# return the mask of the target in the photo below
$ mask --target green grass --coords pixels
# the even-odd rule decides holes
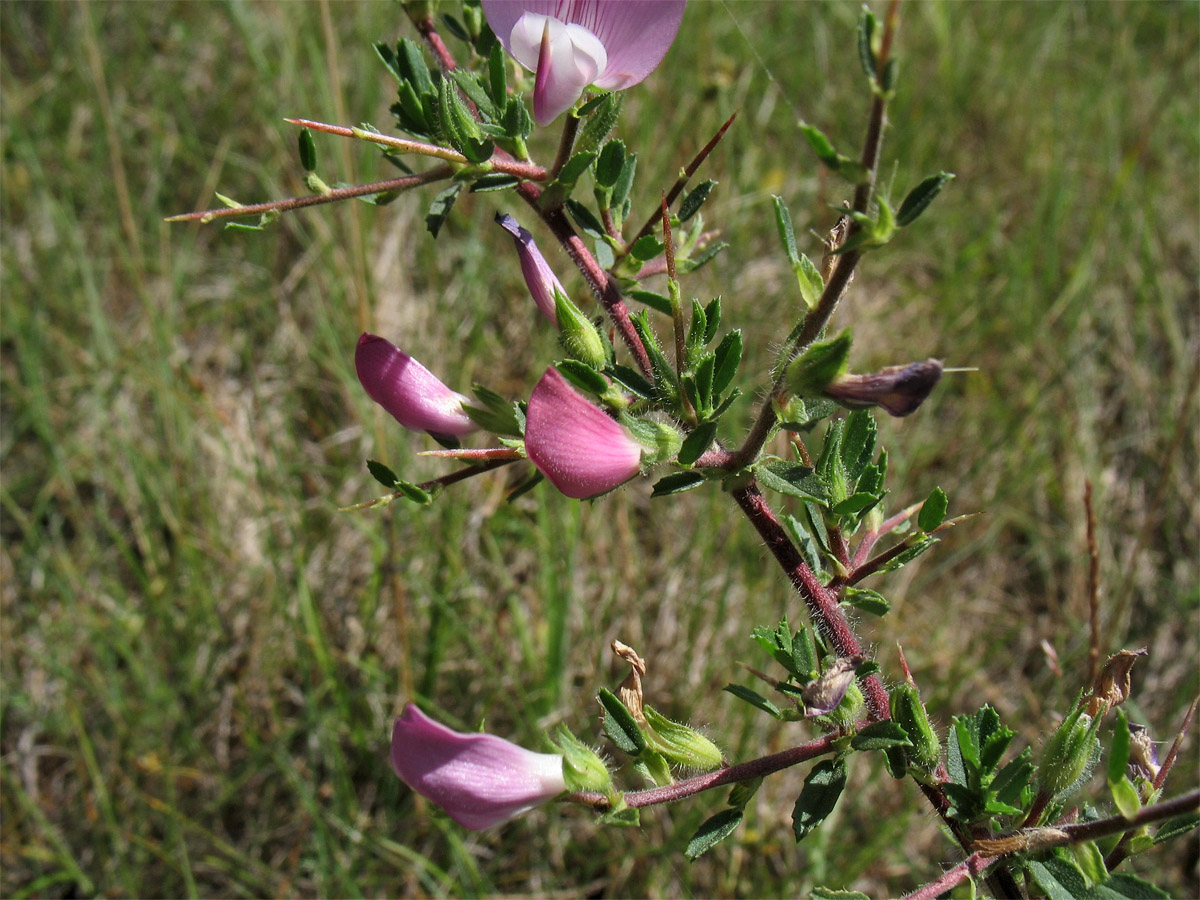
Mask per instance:
[[[350,365],[357,332],[370,326],[410,349],[456,386],[479,380],[523,396],[554,354],[553,336],[536,322],[507,238],[489,222],[510,196],[464,198],[435,244],[421,221],[432,191],[377,210],[361,204],[299,212],[258,236],[162,222],[163,216],[212,205],[214,188],[245,202],[304,193],[288,115],[386,126],[392,85],[369,44],[410,34],[393,4],[64,4],[0,3],[3,99],[2,568],[2,893],[7,896],[145,895],[784,896],[826,884],[895,895],[935,875],[956,856],[914,791],[861,764],[835,820],[797,848],[788,821],[804,768],[768,779],[738,840],[689,865],[680,852],[699,822],[724,802],[715,794],[644,814],[642,831],[602,828],[576,808],[540,810],[496,832],[467,833],[435,814],[392,776],[386,757],[391,719],[410,697],[458,728],[480,724],[532,747],[557,720],[598,741],[594,692],[623,678],[606,645],[619,637],[648,659],[651,703],[702,726],[739,760],[810,736],[802,726],[774,726],[719,690],[762,659],[748,631],[800,606],[747,526],[715,489],[650,503],[646,484],[583,507],[544,490],[506,505],[504,477],[473,479],[428,509],[346,514],[335,509],[376,494],[362,460],[377,457],[416,481],[444,470],[361,394]],[[837,324],[853,322],[860,368],[933,356],[980,372],[947,377],[917,417],[881,426],[892,454],[895,506],[920,500],[940,483],[957,513],[981,511],[918,563],[877,583],[896,605],[887,619],[860,623],[891,675],[900,641],[939,723],[990,701],[1029,741],[1047,730],[1087,677],[1085,480],[1095,488],[1106,649],[1150,647],[1135,671],[1131,717],[1168,741],[1198,688],[1197,333],[1200,34],[1195,4],[916,4],[904,9],[901,79],[884,148],[895,196],[939,168],[958,175],[921,222],[861,265]],[[868,108],[852,46],[855,4],[693,4],[666,65],[628,99],[622,131],[640,151],[639,197],[652,198],[733,110],[740,118],[701,175],[721,181],[705,215],[733,247],[683,286],[701,299],[723,293],[727,317],[748,334],[742,387],[753,393],[799,301],[774,234],[769,194],[783,195],[809,253],[847,191],[817,167],[794,128],[803,116],[848,149],[859,143]],[[389,172],[370,148],[319,139],[325,180],[370,181]],[[1196,893],[1194,862],[1159,851],[1132,866],[1183,897]],[[1196,740],[1189,738],[1174,789],[1196,786]],[[1063,676],[1050,667],[1041,642],[1056,648]]]

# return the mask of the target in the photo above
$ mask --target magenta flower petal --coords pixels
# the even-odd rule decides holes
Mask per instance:
[[[642,448],[615,420],[571,387],[559,371],[550,368],[536,386],[529,401],[526,417],[525,446],[529,459],[563,494],[576,499],[589,498],[613,489],[639,473]]]
[[[589,83],[608,90],[624,90],[642,81],[659,65],[676,36],[687,0],[526,0],[483,0],[483,8],[489,24],[507,51],[525,67],[538,73],[535,91],[535,117],[543,126],[575,102]],[[544,24],[547,18],[565,26],[561,38],[552,25],[548,32]],[[571,26],[585,31],[600,45],[598,49]],[[551,36],[550,52],[544,54],[546,33]],[[540,92],[543,108],[537,109]],[[589,75],[593,66],[598,72]]]
[[[499,824],[551,799],[566,790],[561,755],[532,752],[492,734],[456,732],[427,717],[414,704],[408,704],[394,724],[391,752],[392,766],[399,777],[414,790],[444,809],[452,819],[469,829],[480,830]]]
[[[356,347],[355,364],[357,375],[368,395],[407,428],[447,436],[461,436],[476,428],[461,406],[467,398],[447,387],[422,365],[383,338],[363,332]]]
[[[519,225],[511,215],[497,214],[495,221],[512,235],[518,252],[521,270],[530,292],[541,313],[553,323],[557,324],[556,307],[554,295],[555,289],[566,296],[566,292],[537,246],[530,232]]]

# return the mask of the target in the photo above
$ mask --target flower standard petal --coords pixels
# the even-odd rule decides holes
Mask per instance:
[[[458,823],[472,830],[479,830],[499,824],[551,799],[566,790],[561,755],[536,753],[491,734],[456,732],[424,715],[414,704],[408,704],[394,724],[391,752],[392,766],[399,777],[414,790],[441,807]]]
[[[574,390],[557,370],[550,368],[532,391],[526,415],[525,447],[529,460],[564,494],[577,500],[592,497],[613,489],[639,473],[642,448],[619,424],[581,394]]]
[[[364,332],[360,337],[355,351],[355,366],[359,380],[369,396],[408,429],[440,435],[461,436],[477,428],[463,410],[462,404],[469,399],[450,389],[416,360],[401,351],[386,339]]]
[[[557,324],[556,309],[554,294],[556,290],[565,296],[566,292],[537,246],[530,232],[518,224],[511,215],[497,214],[495,221],[512,235],[518,252],[522,273],[530,293],[542,314],[552,322]]]

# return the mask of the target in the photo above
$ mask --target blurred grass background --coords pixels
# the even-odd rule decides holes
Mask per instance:
[[[161,222],[164,216],[214,205],[213,189],[247,202],[305,193],[288,115],[386,127],[393,84],[369,44],[411,35],[399,7],[384,3],[127,3],[0,3],[0,78],[3,88],[2,694],[0,892],[7,896],[785,896],[822,884],[898,895],[957,859],[917,792],[862,760],[833,820],[798,847],[789,820],[804,768],[768,780],[737,839],[690,865],[680,853],[698,823],[725,803],[717,793],[644,813],[642,831],[600,828],[580,809],[543,808],[499,830],[469,834],[433,812],[392,776],[386,755],[392,718],[408,698],[460,729],[480,724],[532,747],[556,720],[597,741],[595,689],[622,679],[606,645],[617,636],[648,658],[647,694],[659,709],[703,726],[737,759],[811,737],[752,713],[719,688],[743,677],[736,661],[766,666],[748,631],[802,608],[747,526],[715,489],[652,504],[642,483],[590,506],[548,492],[505,504],[506,477],[478,477],[427,508],[346,514],[335,509],[377,494],[362,461],[379,457],[414,481],[446,471],[362,395],[351,369],[355,338],[368,326],[409,349],[456,387],[478,380],[522,396],[556,352],[523,287],[508,238],[490,223],[497,207],[527,217],[509,195],[463,197],[436,244],[422,226],[431,191],[378,210],[358,203],[294,213],[263,235]],[[981,511],[918,563],[876,582],[896,609],[860,628],[894,676],[899,641],[939,723],[989,702],[1029,741],[1048,729],[1087,679],[1085,480],[1095,485],[1106,649],[1148,646],[1135,671],[1131,717],[1169,741],[1198,687],[1197,334],[1200,30],[1195,3],[906,3],[900,37],[901,75],[881,170],[897,196],[939,168],[958,176],[919,223],[861,266],[838,321],[855,323],[857,369],[933,356],[980,372],[947,377],[918,416],[880,425],[891,454],[894,508],[945,487],[955,513]],[[751,395],[800,302],[774,234],[769,194],[784,196],[800,233],[826,230],[846,189],[821,173],[794,128],[804,116],[848,150],[859,145],[868,103],[853,48],[855,3],[692,3],[667,63],[627,100],[622,132],[641,153],[638,197],[653,199],[731,111],[740,118],[701,175],[721,181],[705,212],[732,248],[683,287],[704,300],[718,293],[749,341],[741,384]],[[1132,868],[1181,896],[1198,894],[1194,840],[1133,861]],[[325,180],[370,181],[392,172],[371,149],[318,137]],[[1197,784],[1197,742],[1188,739],[1174,790]]]

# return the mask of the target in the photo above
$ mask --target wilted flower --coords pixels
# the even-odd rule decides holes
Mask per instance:
[[[591,83],[604,90],[624,90],[643,80],[659,65],[677,34],[687,0],[518,0],[483,0],[482,6],[490,26],[506,50],[524,67],[535,72],[534,117],[540,125],[548,124],[573,105]]]
[[[530,398],[526,415],[525,448],[529,459],[563,494],[576,499],[592,497],[613,489],[639,473],[642,448],[615,420],[571,387],[558,371],[551,367],[537,384]]]
[[[861,656],[837,658],[821,676],[805,686],[802,692],[802,699],[806,708],[805,715],[809,717],[829,714],[841,703],[854,679],[858,668],[866,660]]]
[[[491,734],[456,732],[427,717],[414,704],[408,704],[395,722],[391,750],[391,763],[398,776],[414,790],[443,808],[453,820],[469,829],[479,830],[499,824],[551,799],[566,790],[561,755],[533,752]]]
[[[512,216],[498,213],[494,221],[512,235],[518,252],[522,273],[533,299],[544,316],[552,322],[557,322],[555,311],[555,291],[565,294],[565,290],[557,278],[537,246],[530,232],[518,224]]]
[[[940,360],[928,359],[922,362],[886,367],[878,372],[864,375],[844,374],[837,377],[825,387],[824,394],[839,403],[852,408],[880,406],[892,416],[901,417],[912,414],[929,395],[942,376],[943,366]]]
[[[442,436],[461,436],[475,429],[475,425],[463,410],[462,404],[467,398],[449,388],[417,361],[383,338],[364,332],[359,339],[355,354],[355,367],[360,382],[370,397],[407,428]]]
[[[1114,709],[1128,698],[1131,687],[1131,670],[1138,657],[1149,655],[1146,647],[1135,651],[1121,650],[1108,659],[1098,676],[1088,700],[1087,711],[1089,715],[1096,715],[1100,710],[1101,704],[1105,704],[1107,709]]]

